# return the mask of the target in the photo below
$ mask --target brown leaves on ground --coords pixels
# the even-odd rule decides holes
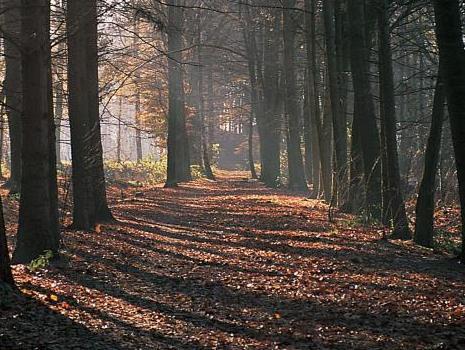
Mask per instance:
[[[264,189],[259,183],[243,181],[244,174],[226,173],[216,182],[201,180],[172,189],[145,188],[142,195],[135,195],[136,190],[127,190],[123,200],[119,189],[115,194],[113,209],[121,223],[117,226],[100,226],[95,233],[65,232],[63,260],[38,274],[29,274],[24,267],[15,267],[15,275],[22,295],[0,311],[0,349],[15,349],[465,349],[465,269],[455,261],[409,244],[381,240],[382,233],[348,225],[349,216],[340,216],[336,224],[327,223],[327,207],[321,203],[282,191]]]

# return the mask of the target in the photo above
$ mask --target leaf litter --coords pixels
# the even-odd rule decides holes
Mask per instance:
[[[132,200],[117,200],[124,189],[110,188],[112,208],[119,221],[116,225],[99,225],[95,232],[64,231],[62,259],[37,272],[30,272],[23,266],[13,267],[20,293],[8,293],[9,301],[0,304],[0,349],[465,349],[465,268],[447,256],[403,242],[382,240],[382,230],[347,224],[355,219],[338,212],[335,224],[327,221],[327,206],[321,202],[281,190],[266,189],[257,182],[243,181],[244,173],[221,173],[217,182],[200,180],[171,189],[164,189],[159,186],[141,189],[125,188],[124,197]],[[15,203],[8,201],[6,210],[10,222],[15,222]],[[8,230],[14,233],[14,224]]]

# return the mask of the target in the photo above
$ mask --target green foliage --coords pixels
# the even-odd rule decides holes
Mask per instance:
[[[191,174],[193,179],[196,179],[205,177],[205,173],[202,167],[198,165],[192,165],[191,168]]]
[[[20,199],[20,193],[11,193],[10,195],[9,193],[9,198],[13,200],[19,201]]]
[[[50,261],[54,256],[53,252],[49,250],[45,250],[44,253],[37,258],[30,262],[28,266],[27,267],[30,272],[34,272],[41,269],[46,268],[50,263]]]
[[[165,157],[160,160],[156,161],[149,159],[145,159],[140,162],[124,161],[126,162],[106,161],[105,164],[105,172],[106,180],[110,183],[122,183],[137,187],[147,184],[157,184],[162,182],[166,179],[167,165],[167,159]]]
[[[141,187],[145,185],[152,185],[162,183],[166,180],[167,168],[167,158],[165,157],[155,162],[153,159],[146,159],[140,162],[127,161],[123,162],[109,161],[105,161],[105,175],[108,182],[112,184],[123,184],[135,187]],[[205,176],[203,170],[200,166],[192,165],[191,170],[193,179],[201,178]]]
[[[219,144],[216,143],[211,145],[211,157],[210,161],[212,166],[217,164],[218,163],[220,151],[221,151],[220,144]]]

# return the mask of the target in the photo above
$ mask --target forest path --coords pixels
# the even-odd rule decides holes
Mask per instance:
[[[15,308],[0,315],[0,350],[22,338],[24,346],[11,349],[29,349],[33,338],[44,346],[38,349],[352,349],[465,349],[465,270],[455,262],[407,243],[381,241],[381,232],[358,227],[352,217],[339,215],[335,224],[327,222],[327,205],[281,190],[266,189],[260,183],[247,181],[245,173],[224,173],[216,181],[198,180],[173,189],[147,188],[141,193],[128,189],[112,208],[121,224],[100,227],[97,233],[67,232],[65,238],[67,264],[54,266],[36,276],[15,267],[15,275],[28,299],[12,319]]]

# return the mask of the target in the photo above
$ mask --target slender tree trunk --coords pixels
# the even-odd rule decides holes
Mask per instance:
[[[320,106],[318,90],[318,71],[317,56],[316,33],[316,2],[311,0],[305,0],[304,4],[305,12],[306,46],[308,67],[308,99],[310,110],[310,121],[312,158],[313,162],[312,164],[313,192],[314,196],[318,197],[320,193],[320,182],[324,182],[322,176],[326,173],[322,170],[324,161],[322,158],[322,129],[320,113]]]
[[[310,99],[310,95],[311,95],[308,81],[310,74],[306,68],[305,73],[304,94],[303,118],[304,130],[304,160],[305,170],[307,181],[311,182],[314,189],[315,187],[313,175],[313,170],[314,164],[313,155],[314,153],[312,149],[313,148],[312,135],[312,117],[311,112],[312,108]],[[312,192],[314,195],[314,190]]]
[[[0,179],[4,179],[3,173],[4,155],[5,132],[5,118],[4,114],[5,110],[5,101],[4,90],[3,88],[0,94],[0,105],[1,103],[0,110]]]
[[[347,195],[346,191],[347,187],[347,141],[344,122],[345,118],[343,114],[343,110],[341,105],[340,86],[338,79],[338,71],[336,45],[335,26],[334,20],[335,12],[335,0],[324,0],[323,5],[326,45],[326,54],[329,86],[331,106],[331,110],[335,151],[335,168],[338,191],[338,195],[343,196]],[[345,201],[341,197],[339,201],[341,204]]]
[[[0,224],[0,280],[0,284],[3,283],[7,284],[14,287],[15,284],[11,269],[9,252],[8,249],[6,235],[5,225],[3,217],[3,213],[0,214],[2,220]]]
[[[200,115],[201,141],[202,157],[202,161],[205,172],[206,177],[211,180],[215,180],[215,178],[211,165],[208,143],[206,130],[205,115],[204,86],[204,71],[203,67],[204,62],[202,52],[202,35],[200,21],[200,17],[198,17],[197,29],[198,41],[197,49],[198,61],[198,108]]]
[[[141,96],[139,83],[140,79],[139,73],[136,70],[134,82],[135,86],[135,116],[134,116],[136,128],[136,136],[135,140],[136,144],[136,158],[137,162],[141,162],[143,160],[142,137],[141,129],[142,127],[140,118],[141,110]],[[134,37],[133,41],[134,51],[134,56],[137,57],[139,53],[137,47],[137,40],[139,36],[139,26],[136,18],[134,21]]]
[[[425,153],[425,164],[423,176],[420,186],[416,207],[416,222],[414,240],[417,244],[427,247],[432,247],[434,240],[434,214],[436,183],[436,175],[438,170],[442,131],[443,127],[445,106],[445,90],[441,74],[441,69],[439,67],[438,78],[436,85],[433,104],[432,119],[429,136]]]
[[[324,193],[324,197],[325,201],[329,203],[331,201],[333,194],[333,185],[332,166],[333,160],[332,133],[333,129],[332,126],[332,122],[331,103],[329,93],[326,88],[324,99],[323,118],[321,132],[322,133],[321,154],[322,174]]]
[[[122,119],[123,115],[122,110],[122,97],[120,97],[119,100],[118,126],[117,133],[117,162],[120,163],[122,162]]]
[[[288,142],[287,146],[289,177],[289,186],[292,190],[303,191],[308,191],[303,162],[301,148],[301,142],[300,131],[301,127],[299,117],[296,84],[295,57],[296,59],[295,44],[295,39],[297,27],[295,20],[290,9],[294,8],[296,0],[287,0],[282,2],[285,7],[283,13],[284,58],[285,92],[285,107],[288,123]]]
[[[21,22],[20,15],[21,0],[2,0],[2,6],[4,29],[8,37],[4,41],[6,70],[5,75],[4,87],[6,99],[6,110],[8,121],[10,140],[10,177],[5,186],[12,194],[20,192],[21,179],[22,145],[22,97],[21,62],[21,53],[18,46]]]
[[[434,6],[436,22],[436,33],[440,54],[440,59],[444,68],[444,77],[449,114],[456,162],[459,187],[459,193],[461,205],[462,229],[462,249],[461,260],[465,263],[465,86],[463,83],[465,80],[465,55],[460,7],[458,0],[434,0]]]
[[[51,50],[49,33],[50,17],[50,2],[45,0],[21,0],[21,22],[24,52],[22,56],[23,102],[23,139],[28,141],[23,144],[22,152],[23,162],[23,169],[21,186],[22,190],[20,201],[17,243],[13,256],[13,263],[28,263],[48,249],[57,254],[59,246],[58,211],[57,202],[55,136],[53,110],[51,66]]]
[[[63,117],[64,95],[64,89],[62,81],[58,81],[56,85],[55,98],[55,118],[56,136],[55,134],[56,140],[56,161],[58,166],[60,166],[62,162],[61,157],[61,125]],[[59,80],[62,77],[58,77]]]
[[[253,114],[250,114],[248,120],[248,161],[252,179],[258,179],[257,173],[255,168],[254,155],[254,145],[253,141],[254,135],[254,121]]]
[[[401,186],[397,144],[397,136],[394,85],[393,69],[392,64],[392,56],[390,40],[389,23],[387,17],[388,6],[386,0],[381,0],[378,22],[379,28],[379,50],[380,80],[381,122],[384,127],[384,140],[387,164],[382,165],[387,168],[389,198],[383,203],[387,202],[394,227],[391,237],[401,239],[410,239],[412,235],[410,231]]]
[[[10,263],[10,259],[7,242],[6,235],[5,220],[4,220],[2,200],[0,196],[0,283],[5,283],[9,285],[14,286],[14,281],[11,269]]]

